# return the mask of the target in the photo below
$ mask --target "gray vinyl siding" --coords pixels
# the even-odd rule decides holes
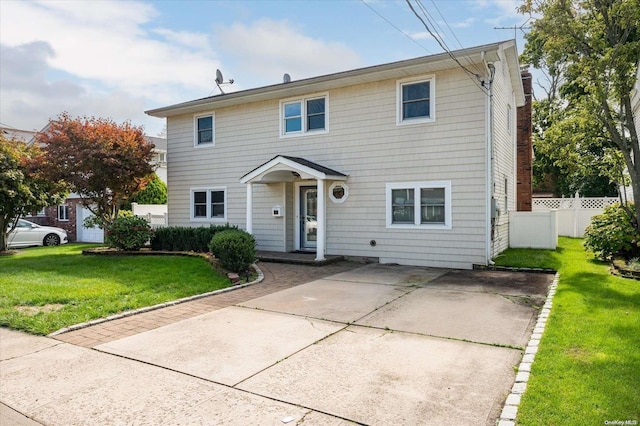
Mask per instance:
[[[332,255],[361,256],[379,258],[380,262],[469,269],[472,264],[485,264],[486,231],[486,96],[462,70],[453,69],[435,73],[436,119],[433,123],[397,126],[396,121],[396,80],[387,80],[328,91],[328,133],[289,138],[279,138],[279,99],[219,109],[215,111],[215,147],[193,148],[193,114],[168,117],[168,140],[169,224],[173,226],[201,226],[206,224],[190,221],[190,187],[227,187],[227,222],[246,228],[246,186],[239,181],[242,176],[278,155],[297,156],[348,174],[349,199],[342,203],[334,203],[327,197],[327,217],[326,253]],[[398,229],[386,228],[386,183],[411,182],[450,181],[452,193],[452,230]],[[260,250],[288,251],[294,248],[295,209],[293,183],[253,184],[253,230]],[[283,205],[284,216],[276,219],[270,215],[273,205]],[[500,148],[501,162],[510,154]],[[375,248],[370,245],[371,239],[376,241]]]
[[[517,135],[516,122],[516,109],[514,92],[510,82],[507,66],[502,63],[496,63],[496,70],[494,96],[494,127],[495,161],[494,173],[495,187],[495,197],[501,213],[498,219],[491,255],[495,256],[508,248],[509,240],[509,217],[508,212],[516,209],[516,196],[515,192],[516,180],[516,139]],[[509,132],[507,127],[508,105],[511,105],[511,131]],[[507,182],[507,206],[505,206],[505,178]]]

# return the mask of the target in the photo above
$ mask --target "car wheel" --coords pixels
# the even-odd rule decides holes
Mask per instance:
[[[59,245],[60,243],[60,237],[55,234],[48,234],[44,237],[43,244],[45,246],[52,246]]]

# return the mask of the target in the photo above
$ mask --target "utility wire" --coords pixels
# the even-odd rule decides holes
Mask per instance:
[[[431,54],[433,53],[425,47],[408,34],[399,28],[384,16],[376,10],[364,0],[359,1],[381,18],[398,31],[428,53]]]
[[[438,13],[438,14],[444,23],[455,40],[460,49],[464,49],[464,47],[453,30],[440,10],[437,5],[436,0],[431,0],[431,2]],[[482,71],[477,64],[473,63],[468,56],[464,56],[470,66],[479,73],[483,72]],[[441,30],[443,33],[445,32]]]
[[[477,82],[481,79],[480,75],[470,70],[465,66],[452,54],[450,50],[442,40],[436,35],[418,12],[414,8],[410,1],[411,0],[405,0],[408,5],[413,13],[422,23],[432,37],[437,41],[440,46],[456,63],[471,78],[474,83],[479,88],[484,92],[486,90]],[[420,7],[422,6],[419,0],[417,2]],[[426,20],[429,20],[428,16]]]
[[[437,6],[437,5],[434,0],[431,0],[431,2],[435,8],[439,15],[442,20],[449,30],[449,31],[457,42],[459,47],[462,49],[464,48],[462,44],[450,26]]]

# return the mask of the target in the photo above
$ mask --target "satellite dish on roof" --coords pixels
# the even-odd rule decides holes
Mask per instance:
[[[283,76],[283,83],[289,83],[291,80],[291,78],[289,74],[287,73],[286,72]]]
[[[235,80],[231,79],[226,82],[224,82],[223,76],[221,71],[219,70],[221,69],[216,69],[216,77],[215,82],[217,86],[221,93],[221,94],[225,94],[225,92],[221,89],[220,85],[225,84],[233,84]]]

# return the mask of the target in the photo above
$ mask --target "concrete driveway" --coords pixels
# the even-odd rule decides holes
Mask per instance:
[[[437,269],[371,264],[166,326],[87,349],[53,340],[0,329],[0,401],[44,425],[105,424],[309,425],[375,424],[474,425],[495,423],[511,387],[535,321],[553,277],[540,274],[441,270]]]

